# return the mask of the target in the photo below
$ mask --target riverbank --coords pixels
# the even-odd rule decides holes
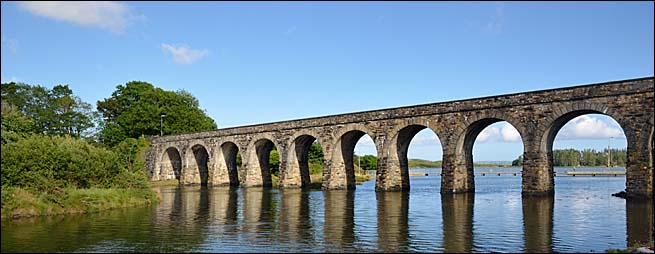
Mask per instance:
[[[2,187],[1,219],[13,219],[39,216],[68,214],[91,213],[106,210],[129,207],[141,206],[158,202],[159,198],[150,188],[144,189],[140,189],[134,188],[130,189],[112,188],[107,189],[101,188],[79,189],[72,188],[56,189],[55,191],[46,193],[33,193],[25,189],[14,187]]]

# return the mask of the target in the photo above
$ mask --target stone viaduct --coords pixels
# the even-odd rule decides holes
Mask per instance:
[[[522,177],[522,191],[524,195],[552,195],[554,191],[554,179],[552,147],[556,134],[569,120],[584,114],[595,113],[610,116],[620,124],[627,138],[626,191],[629,197],[653,197],[653,184],[654,85],[651,77],[521,93],[336,115],[220,129],[209,131],[153,138],[147,164],[151,180],[179,179],[181,184],[201,184],[251,187],[272,185],[268,162],[271,149],[275,146],[280,154],[279,186],[283,188],[305,187],[310,183],[308,167],[308,149],[314,141],[319,141],[324,153],[323,189],[355,189],[353,157],[354,147],[361,136],[368,134],[373,140],[377,149],[378,167],[376,175],[376,191],[407,191],[410,187],[407,152],[410,141],[421,129],[430,128],[438,137],[443,147],[443,164],[440,190],[442,194],[470,192],[474,191],[473,157],[472,150],[475,139],[484,128],[498,121],[506,121],[515,127],[520,134],[524,147]],[[242,157],[242,166],[237,168],[237,151]]]

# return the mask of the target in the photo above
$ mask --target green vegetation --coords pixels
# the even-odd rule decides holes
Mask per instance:
[[[186,91],[168,92],[144,82],[129,82],[125,86],[119,85],[110,98],[98,102],[98,114],[90,104],[81,101],[67,85],[56,85],[52,89],[14,82],[1,84],[2,111],[1,152],[2,218],[11,218],[69,213],[83,213],[115,208],[149,204],[159,199],[150,188],[145,171],[145,157],[150,146],[144,137],[159,134],[160,114],[166,114],[164,132],[170,134],[215,129],[217,125],[199,109],[197,99]]]
[[[94,121],[97,117],[97,113],[93,112],[91,105],[82,101],[79,97],[73,95],[72,90],[66,85],[58,85],[50,89],[40,86],[32,86],[25,84],[12,82],[1,84],[2,116],[2,143],[6,143],[21,137],[34,133],[50,135],[58,135],[67,134],[79,138],[94,125]]]
[[[643,247],[649,247],[650,245],[651,249],[655,245],[653,241],[649,241],[651,242],[641,243],[636,243],[626,249],[608,249],[604,252],[609,253],[636,253],[638,248]]]
[[[117,86],[117,90],[113,92],[111,97],[97,103],[97,109],[104,118],[101,130],[98,134],[98,138],[106,145],[113,146],[126,138],[137,138],[141,136],[154,136],[159,135],[163,114],[163,134],[177,134],[217,129],[215,122],[200,109],[198,100],[187,91],[181,90],[174,92],[155,87],[147,82],[134,81],[126,84]]]
[[[441,161],[432,161],[420,159],[409,159],[408,162],[408,167],[411,168],[439,168],[443,165]]]
[[[566,149],[562,150],[553,150],[553,160],[554,166],[585,166],[589,167],[606,166],[608,165],[608,149],[606,149],[599,151],[592,149],[585,149],[581,151],[573,149]],[[625,166],[626,164],[627,153],[625,149],[611,149],[609,152],[611,156],[611,166]],[[523,162],[522,156],[520,156],[512,162],[512,166],[520,166]]]

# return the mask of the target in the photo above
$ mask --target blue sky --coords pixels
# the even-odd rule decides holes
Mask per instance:
[[[653,76],[653,2],[643,2],[303,2],[127,2],[35,3],[1,2],[2,37],[1,82],[18,81],[51,87],[57,84],[68,84],[83,100],[92,103],[110,96],[116,86],[134,80],[146,81],[168,90],[186,89],[197,97],[202,108],[216,121],[220,128],[343,113],[503,94],[649,76]],[[492,126],[488,139],[476,144],[474,154],[477,161],[510,160],[522,153],[522,143],[502,134],[503,123]],[[595,148],[607,147],[609,133],[615,133],[617,128],[611,119],[594,117],[579,122],[605,128],[592,137],[559,137],[554,147]],[[442,155],[429,131],[421,133],[410,148],[410,156],[439,160]],[[373,147],[361,140],[357,153],[373,153]],[[612,141],[613,147],[625,147],[625,140],[618,137]]]

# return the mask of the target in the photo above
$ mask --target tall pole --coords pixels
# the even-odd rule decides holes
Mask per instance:
[[[160,117],[160,136],[163,136],[163,119],[166,115],[165,114],[161,114]]]
[[[359,172],[361,176],[361,170],[362,172],[361,165],[361,156],[358,156],[358,167],[360,172]]]
[[[610,137],[608,141],[608,167],[611,167],[611,139],[614,137]]]

